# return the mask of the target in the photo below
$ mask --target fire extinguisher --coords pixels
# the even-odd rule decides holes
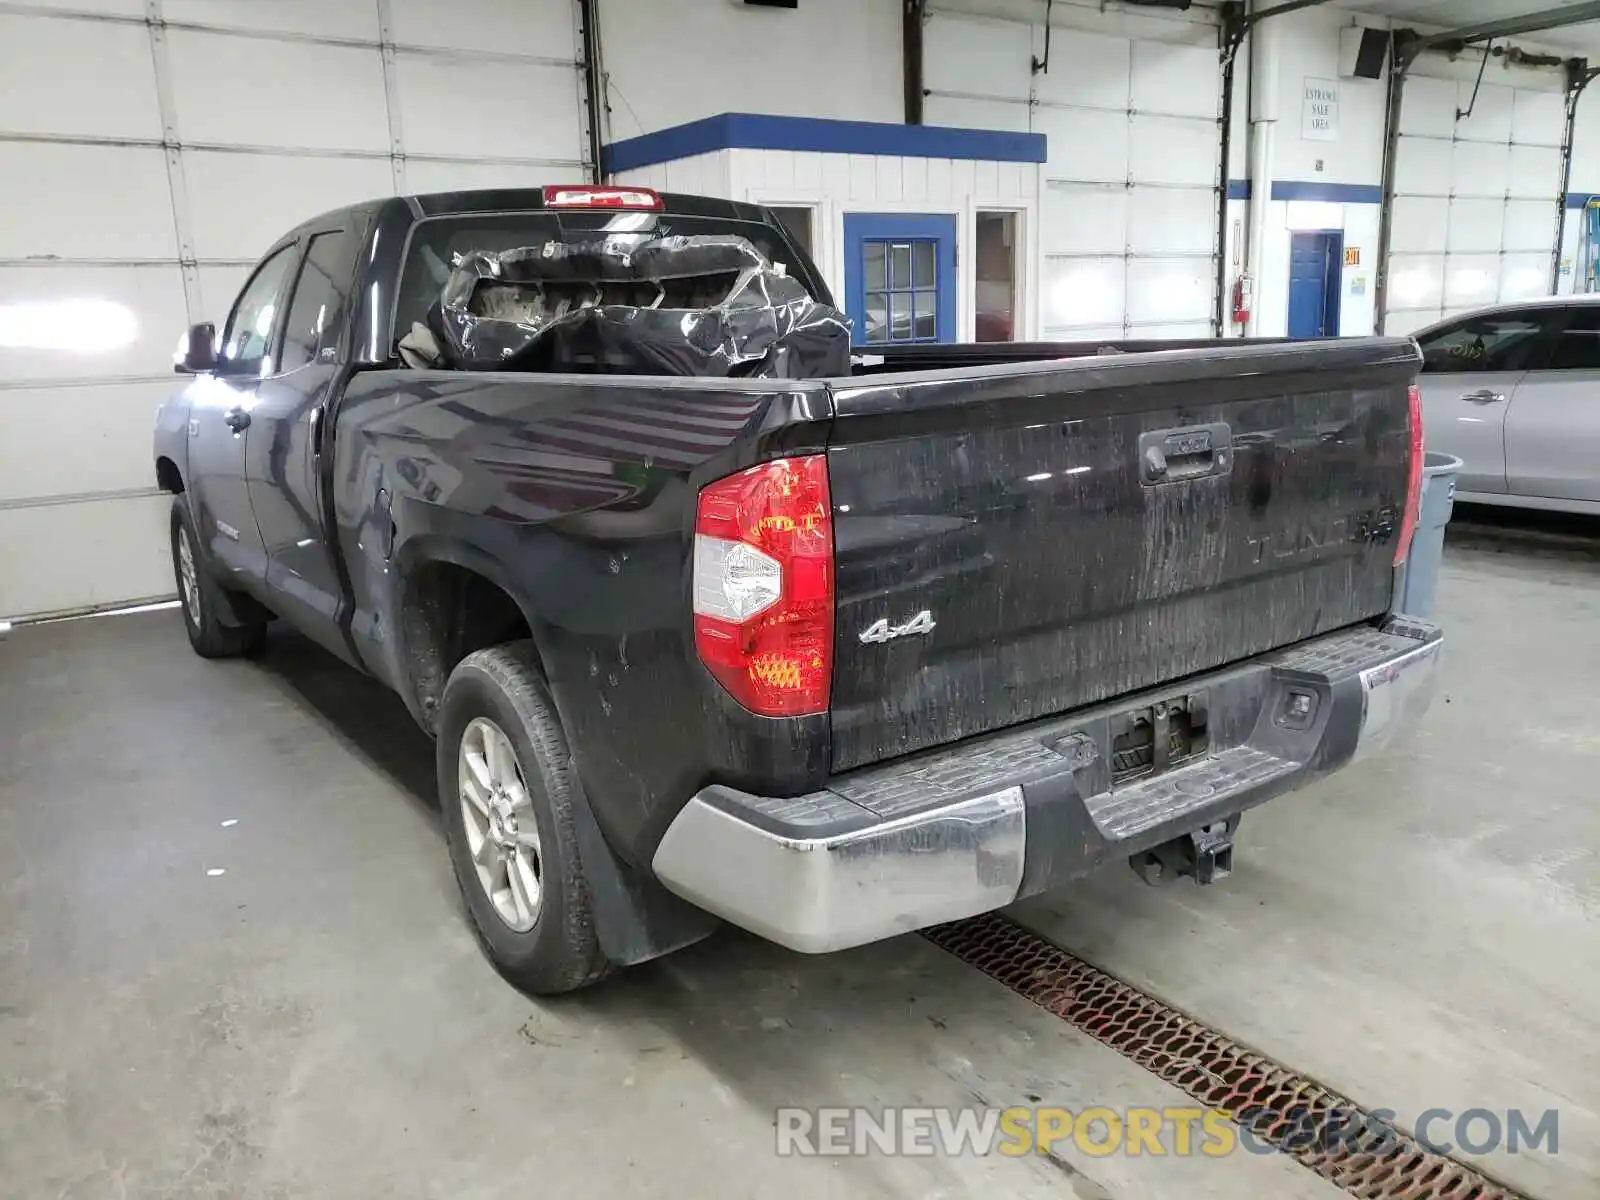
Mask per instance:
[[[1246,273],[1237,277],[1234,284],[1232,298],[1232,319],[1235,324],[1243,325],[1249,322],[1253,295],[1253,283],[1250,275]]]

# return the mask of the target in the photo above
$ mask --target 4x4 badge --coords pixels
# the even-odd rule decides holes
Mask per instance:
[[[886,619],[879,619],[859,634],[859,640],[863,643],[880,643],[907,636],[929,634],[936,626],[930,610],[923,610],[906,622],[898,625],[892,624]]]

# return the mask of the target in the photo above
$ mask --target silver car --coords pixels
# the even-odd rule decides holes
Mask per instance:
[[[1456,496],[1470,502],[1600,514],[1600,293],[1519,301],[1447,320],[1415,333],[1425,359],[1421,379],[1427,449],[1457,456],[1463,460]]]

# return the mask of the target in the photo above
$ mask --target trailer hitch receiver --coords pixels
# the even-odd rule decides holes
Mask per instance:
[[[1129,857],[1130,866],[1147,884],[1160,885],[1182,876],[1192,876],[1198,885],[1206,885],[1231,875],[1233,852],[1233,835],[1238,823],[1238,816],[1229,820],[1216,822],[1192,833],[1178,837],[1139,854]]]

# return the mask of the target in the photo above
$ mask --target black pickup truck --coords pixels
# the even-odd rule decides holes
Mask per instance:
[[[1240,812],[1370,753],[1429,701],[1441,642],[1438,629],[1394,610],[1420,489],[1419,355],[1411,340],[874,346],[835,378],[719,377],[417,368],[396,343],[421,321],[462,254],[593,238],[739,236],[822,304],[833,303],[814,266],[761,207],[615,188],[570,188],[392,197],[326,214],[283,236],[254,270],[220,332],[197,325],[177,361],[194,378],[158,415],[156,477],[173,496],[172,547],[183,618],[200,655],[251,654],[276,616],[394,689],[437,743],[438,782],[449,849],[477,933],[500,972],[531,992],[565,991],[700,938],[725,919],[802,952],[828,951],[995,909],[1124,858],[1146,877],[1225,875]]]

